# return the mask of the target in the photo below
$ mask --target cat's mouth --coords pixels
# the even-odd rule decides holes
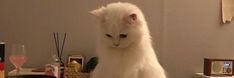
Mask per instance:
[[[125,45],[126,46],[118,44],[114,44],[110,47],[118,49],[123,49],[129,47]]]
[[[121,48],[119,44],[113,44],[112,47],[115,48]]]
[[[119,44],[113,44],[113,46],[118,47],[121,45]]]

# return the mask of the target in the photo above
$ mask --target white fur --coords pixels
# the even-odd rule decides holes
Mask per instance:
[[[166,78],[166,76],[164,70],[159,63],[155,54],[155,52],[152,47],[151,40],[151,36],[150,36],[148,28],[143,15],[140,9],[136,6],[132,4],[128,3],[123,3],[119,2],[117,3],[113,3],[109,4],[105,7],[90,12],[99,18],[101,23],[100,30],[98,35],[97,52],[99,60],[99,63],[93,72],[91,76],[91,78]],[[119,38],[119,34],[128,34],[127,38],[123,39]],[[132,15],[130,14],[136,14],[138,19],[134,20],[128,15]],[[107,37],[106,34],[111,34],[112,38]],[[119,46],[114,46],[114,44],[119,44]]]

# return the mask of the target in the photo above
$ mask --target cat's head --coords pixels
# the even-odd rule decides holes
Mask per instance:
[[[102,7],[98,9],[91,11],[92,14],[96,16],[100,19],[101,26],[100,27],[100,32],[99,36],[100,36],[102,42],[108,46],[116,48],[126,48],[130,46],[134,45],[140,42],[141,39],[143,34],[141,33],[143,32],[142,27],[143,22],[144,24],[144,19],[142,14],[140,10],[135,5],[128,3],[122,3],[118,2],[120,3],[112,3],[106,6],[107,7]]]

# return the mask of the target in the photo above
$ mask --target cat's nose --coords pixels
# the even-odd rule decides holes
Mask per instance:
[[[114,44],[114,46],[118,47],[120,45],[118,44]]]

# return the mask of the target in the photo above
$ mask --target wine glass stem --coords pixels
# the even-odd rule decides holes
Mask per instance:
[[[16,74],[19,74],[20,72],[20,67],[16,67]]]

